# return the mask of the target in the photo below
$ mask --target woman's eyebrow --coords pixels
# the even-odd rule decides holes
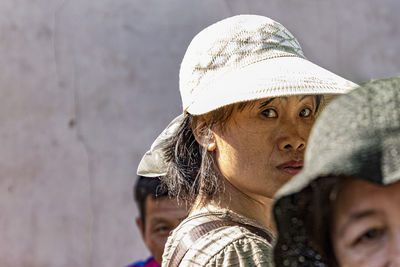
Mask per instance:
[[[304,99],[308,97],[315,97],[315,95],[305,95],[301,97],[298,102],[300,102]]]
[[[267,100],[260,104],[259,110],[260,109],[261,109],[268,105],[269,104],[277,98],[275,97],[273,98],[267,99]]]
[[[269,104],[277,98],[278,97],[272,97],[274,98],[270,98],[265,101],[261,103],[259,108],[261,109],[268,105]],[[315,95],[305,95],[303,96],[297,101],[300,102],[304,99],[310,97],[315,97]],[[287,100],[288,98],[284,96],[278,98],[283,99]]]
[[[375,210],[365,210],[367,211],[356,212],[352,214],[350,214],[348,219],[347,220],[341,228],[339,232],[339,236],[343,236],[344,235],[344,231],[353,223],[357,222],[358,220],[363,219],[370,216],[378,215],[381,213]]]

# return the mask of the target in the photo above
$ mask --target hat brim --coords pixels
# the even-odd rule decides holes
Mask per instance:
[[[156,177],[165,176],[167,171],[168,165],[166,162],[164,154],[164,149],[166,141],[176,133],[184,118],[184,114],[181,114],[172,121],[163,131],[156,139],[151,146],[150,150],[148,150],[142,158],[138,166],[137,173],[138,175],[148,177]]]
[[[194,101],[189,106],[185,108],[185,111],[193,115],[199,115],[204,114],[224,106],[236,103],[271,97],[276,97],[296,95],[333,95],[346,93],[358,86],[358,85],[335,74],[303,58],[292,56],[294,57],[280,57],[261,61],[239,69],[228,71],[217,79],[209,82],[196,90],[199,93],[193,97]]]
[[[278,97],[296,95],[325,95],[325,100],[323,106],[336,95],[346,93],[359,86],[358,85],[335,74],[305,59],[298,57],[281,57],[258,62],[237,70],[228,72],[219,79],[209,83],[204,89],[198,90],[202,94],[198,94],[194,97],[195,101],[184,110],[193,115],[201,115],[230,104],[271,97]],[[149,151],[145,153],[138,167],[137,174],[148,177],[157,177],[166,175],[168,165],[166,162],[163,149],[167,139],[174,135],[184,119],[183,113],[173,120],[161,134],[157,138],[152,145]]]

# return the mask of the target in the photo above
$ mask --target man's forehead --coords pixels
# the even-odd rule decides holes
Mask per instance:
[[[155,198],[149,195],[146,199],[146,213],[153,212],[170,212],[176,210],[186,210],[186,208],[184,204],[179,205],[179,204],[176,198],[170,198],[166,196]]]

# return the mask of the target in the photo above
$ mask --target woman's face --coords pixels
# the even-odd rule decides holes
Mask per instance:
[[[334,211],[332,238],[336,258],[340,266],[376,267],[391,266],[400,266],[400,182],[387,186],[380,186],[358,179],[348,178],[352,180],[344,185],[338,196]]]
[[[252,103],[254,105],[248,105],[242,110],[235,109],[224,127],[215,127],[213,131],[217,164],[223,176],[237,189],[248,196],[255,199],[271,198],[280,187],[302,169],[304,152],[309,134],[315,119],[316,101],[315,96],[291,96],[257,100]]]

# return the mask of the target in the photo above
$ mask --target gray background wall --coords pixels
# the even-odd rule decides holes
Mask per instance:
[[[133,221],[138,212],[132,201],[132,186],[135,180],[136,167],[143,153],[166,124],[180,112],[181,106],[177,85],[179,64],[186,48],[193,36],[207,25],[234,14],[247,13],[266,15],[282,23],[299,39],[309,59],[333,71],[357,82],[400,74],[400,2],[396,0],[251,0],[196,0],[99,0],[93,1],[71,0],[1,0],[0,5],[0,260],[0,265],[17,267],[78,266],[121,266],[148,255]]]

